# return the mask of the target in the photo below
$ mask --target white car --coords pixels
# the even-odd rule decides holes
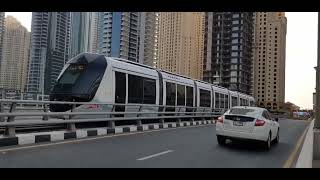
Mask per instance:
[[[225,114],[218,118],[216,125],[216,132],[218,143],[221,145],[225,144],[226,139],[234,140],[235,139],[240,139],[258,141],[263,143],[265,149],[269,150],[271,147],[271,142],[278,143],[279,141],[279,133],[280,127],[278,122],[278,118],[273,118],[267,110],[263,108],[242,106],[236,106],[228,110]]]

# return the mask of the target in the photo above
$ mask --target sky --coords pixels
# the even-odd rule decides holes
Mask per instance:
[[[286,68],[285,101],[288,102],[289,101],[303,108],[311,109],[313,106],[313,92],[315,92],[315,78],[316,73],[314,69],[317,63],[317,12],[286,12],[287,22],[286,52]],[[31,12],[6,12],[6,16],[11,15],[15,17],[31,32]]]

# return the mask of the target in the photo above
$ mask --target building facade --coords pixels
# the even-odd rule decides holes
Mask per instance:
[[[90,30],[90,37],[89,48],[89,52],[96,53],[98,53],[99,45],[99,32],[100,28],[99,23],[99,12],[90,12],[91,17]]]
[[[156,13],[155,14],[155,30],[154,39],[155,37],[154,41],[155,45],[154,43],[154,53],[153,60],[155,67],[158,67],[158,48],[159,42],[158,44],[159,38],[159,17],[160,13],[158,12]]]
[[[138,40],[139,38],[138,55],[139,59],[138,60],[139,63],[147,65],[154,67],[156,67],[156,63],[154,59],[155,53],[155,43],[156,23],[156,13],[154,12],[140,12],[139,15],[139,23],[138,21],[139,26],[138,31],[139,29],[139,35]]]
[[[254,83],[253,94],[259,106],[265,107],[271,110],[278,110],[283,109],[283,105],[285,102],[285,62],[286,40],[286,36],[287,20],[284,12],[256,12],[255,15],[255,29],[254,38],[255,42],[254,55],[254,67],[253,71],[254,75],[253,81]]]
[[[66,12],[32,12],[31,39],[31,51],[29,68],[27,89],[27,93],[49,94],[51,90],[65,63],[67,62],[69,53],[68,50],[70,38],[70,13]]]
[[[5,12],[0,12],[0,61],[1,63],[1,59],[2,55],[1,54],[2,52],[2,48],[3,44],[2,46],[3,41],[4,27],[5,29],[4,25],[5,19]]]
[[[252,84],[252,60],[253,55],[252,51],[253,35],[253,13],[247,12],[208,12],[205,16],[205,36],[204,47],[203,80],[229,89],[247,94],[251,94]]]
[[[94,12],[71,12],[71,18],[70,39],[70,57],[73,57],[83,52],[90,52],[95,53],[97,52],[98,42],[98,13]]]
[[[19,92],[23,92],[26,84],[27,76],[28,59],[30,40],[30,32],[23,26],[21,24],[18,20],[11,16],[8,16],[5,20],[5,29],[4,33],[3,44],[2,59],[0,67],[0,88],[14,90]]]
[[[159,19],[157,43],[157,67],[164,70],[201,80],[202,78],[203,59],[204,33],[204,13],[200,12],[160,12],[159,15]]]
[[[99,52],[108,56],[117,57],[127,59],[138,63],[138,48],[139,44],[138,39],[139,34],[138,30],[139,26],[138,22],[139,20],[139,12],[100,12],[99,15]]]

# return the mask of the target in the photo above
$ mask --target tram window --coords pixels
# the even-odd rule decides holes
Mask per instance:
[[[143,93],[143,103],[146,104],[155,104],[156,100],[156,81],[154,79],[144,78],[143,79],[143,88],[144,86]]]
[[[186,93],[187,97],[186,102],[186,106],[191,107],[193,106],[193,87],[188,87],[187,85],[186,89]]]
[[[166,105],[175,106],[176,98],[176,84],[172,83],[166,82]]]
[[[229,105],[229,98],[228,100],[229,96],[227,95],[225,95],[225,109],[228,109]]]
[[[244,106],[244,102],[242,98],[240,98],[240,106]]]
[[[213,93],[212,97],[212,101],[211,99],[212,104],[212,108],[214,108],[215,97]]]
[[[210,107],[211,101],[211,94],[210,96],[211,92],[209,91],[200,89],[200,107]]]
[[[125,103],[126,95],[126,74],[124,73],[119,72],[115,72],[115,80],[116,78],[115,85],[115,103],[125,104],[123,103]]]
[[[177,84],[177,105],[180,106],[185,106],[185,87],[186,86],[182,85]]]
[[[236,97],[231,96],[231,107],[236,106],[235,103],[236,105]]]
[[[215,93],[215,108],[219,108],[219,102],[220,94],[219,93]]]
[[[128,103],[135,103],[142,104],[143,102],[143,78],[138,76],[128,74],[128,88],[129,86],[128,93]]]
[[[220,94],[220,100],[219,98],[220,105],[220,109],[224,109],[224,104],[225,98],[224,97],[225,95],[224,94]]]
[[[235,97],[232,96],[232,107],[239,105],[238,104],[237,99],[239,98]]]

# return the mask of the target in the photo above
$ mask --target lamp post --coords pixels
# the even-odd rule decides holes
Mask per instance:
[[[318,14],[318,35],[317,40],[318,38],[317,51],[317,58],[316,77],[316,101],[315,114],[314,131],[314,135],[313,154],[313,159],[315,160],[319,160],[320,158],[320,81],[319,83],[320,77],[319,78],[320,72],[319,73],[320,60],[319,53],[320,43],[319,39],[320,35],[320,24],[319,11]]]
[[[320,87],[319,79],[320,81],[319,74],[320,76],[319,69],[320,64],[319,49],[320,45],[319,36],[320,31],[319,30],[320,22],[319,15],[319,11],[318,14],[318,36],[317,59],[316,76],[316,111],[315,122],[314,127],[318,129],[320,129],[320,98]]]

